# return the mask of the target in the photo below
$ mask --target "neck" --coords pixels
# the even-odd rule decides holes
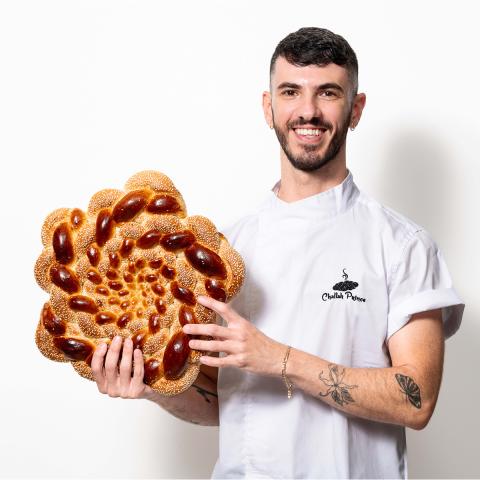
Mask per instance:
[[[282,200],[288,202],[296,201],[323,192],[340,184],[347,177],[348,171],[346,167],[345,156],[336,158],[318,170],[311,172],[305,172],[294,168],[282,150],[281,153],[281,179],[277,196]]]

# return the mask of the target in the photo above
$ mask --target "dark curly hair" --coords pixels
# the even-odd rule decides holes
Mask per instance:
[[[356,54],[345,39],[341,36],[326,29],[315,27],[305,27],[291,33],[279,42],[272,56],[270,64],[270,79],[274,72],[276,59],[280,56],[284,57],[289,63],[298,66],[304,66],[313,65],[323,66],[332,63],[346,68],[351,86],[352,86],[351,99],[352,101],[358,90],[358,64]]]

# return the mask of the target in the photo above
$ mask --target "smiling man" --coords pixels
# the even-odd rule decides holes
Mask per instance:
[[[274,129],[280,144],[281,177],[258,208],[223,232],[245,260],[247,274],[240,294],[228,305],[207,297],[198,297],[199,302],[217,312],[220,325],[184,325],[185,333],[212,336],[213,340],[191,339],[190,347],[206,352],[201,358],[201,374],[191,389],[173,398],[162,398],[143,383],[142,352],[132,350],[132,342],[126,339],[117,373],[121,341],[114,342],[107,353],[97,348],[91,364],[100,392],[125,398],[148,398],[183,420],[220,427],[219,457],[212,477],[221,478],[407,478],[405,428],[424,429],[433,413],[441,384],[445,339],[454,334],[460,326],[464,305],[454,289],[444,258],[428,232],[411,220],[382,205],[359,190],[346,163],[346,141],[349,128],[353,131],[360,121],[367,97],[358,91],[358,69],[356,55],[344,38],[321,28],[303,28],[281,40],[273,54],[270,67],[270,90],[263,93],[263,110],[267,124]],[[131,377],[132,354],[136,363]]]
[[[273,93],[264,92],[264,109],[266,119],[275,130],[282,149],[282,162],[287,158],[293,167],[293,171],[317,172],[333,160],[340,158],[345,159],[345,144],[349,123],[354,122],[358,123],[366,98],[364,94],[356,94],[356,84],[349,85],[347,73],[344,68],[331,63],[322,67],[311,65],[301,67],[291,64],[285,57],[279,57],[272,66],[271,79],[274,83]],[[323,107],[318,116],[319,99]],[[296,82],[285,80],[290,78],[297,79]],[[337,168],[343,163],[337,161]],[[304,115],[299,115],[299,107]],[[318,74],[321,67],[322,75]],[[356,118],[351,117],[354,112]]]

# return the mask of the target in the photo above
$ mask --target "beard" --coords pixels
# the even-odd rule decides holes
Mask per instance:
[[[345,143],[349,125],[349,121],[351,114],[351,109],[338,130],[331,139],[324,154],[316,152],[320,148],[318,144],[304,144],[300,147],[303,151],[298,154],[294,154],[290,148],[287,138],[289,130],[307,124],[320,128],[326,128],[327,131],[332,129],[332,124],[323,122],[317,117],[312,118],[309,122],[298,123],[287,127],[286,133],[277,126],[272,111],[273,126],[281,147],[292,166],[296,169],[308,172],[319,170],[333,160],[337,155],[341,148]],[[324,131],[323,135],[328,133]]]

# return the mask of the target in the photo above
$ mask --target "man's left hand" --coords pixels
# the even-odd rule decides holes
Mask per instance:
[[[227,356],[219,357],[204,356],[200,357],[200,363],[214,367],[221,367],[232,366],[262,375],[275,376],[281,376],[283,358],[287,347],[266,336],[250,322],[241,316],[231,307],[227,304],[206,296],[198,296],[197,299],[200,304],[214,311],[224,319],[227,324],[226,327],[215,324],[188,324],[183,327],[183,331],[190,335],[214,336],[214,340],[202,340],[192,339],[189,343],[190,348],[208,352],[225,352]]]

